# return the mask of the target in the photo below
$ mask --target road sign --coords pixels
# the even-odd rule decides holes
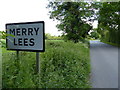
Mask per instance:
[[[45,40],[44,36],[45,38],[44,31],[44,21],[39,21],[37,22],[31,22],[15,23],[10,23],[6,24],[6,28],[7,32],[8,35],[6,40],[7,46],[7,50],[13,50],[24,51],[28,51],[43,52],[45,49]]]

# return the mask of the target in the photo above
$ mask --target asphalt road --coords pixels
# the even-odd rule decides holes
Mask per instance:
[[[92,87],[95,88],[118,88],[118,48],[107,44],[101,42],[96,40],[97,41],[90,41],[90,48],[91,64],[91,69],[92,67],[91,75],[91,79]]]

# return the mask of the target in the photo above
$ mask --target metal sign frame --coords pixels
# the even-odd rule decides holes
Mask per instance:
[[[43,25],[43,34],[42,32],[43,38],[43,43],[42,41],[43,45],[42,43],[43,47],[42,50],[37,50],[23,49],[9,49],[8,46],[8,37],[7,39],[8,35],[6,38],[6,44],[7,50],[11,50],[22,51],[26,51],[39,52],[44,52],[45,50],[45,28],[44,21],[37,21],[35,22],[28,22],[14,23],[7,23],[6,26],[6,34],[7,32],[7,26],[10,25],[16,25],[25,24],[29,24],[42,23]]]

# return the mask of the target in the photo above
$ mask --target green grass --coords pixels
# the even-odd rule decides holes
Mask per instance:
[[[35,52],[20,52],[20,60],[17,60],[16,55],[17,54],[13,51],[11,52],[3,49],[3,53],[4,52],[2,56],[3,64],[2,63],[3,71],[2,75],[3,77],[3,88],[89,88],[91,87],[89,82],[90,66],[89,52],[89,48],[86,48],[84,44],[80,43],[74,44],[73,42],[55,41],[48,40],[47,42],[46,40],[46,49],[44,53],[40,53],[40,66],[41,66],[40,70],[40,74],[36,74],[35,69]]]
[[[101,42],[108,44],[113,46],[120,47],[120,45],[115,43],[104,41],[102,40]]]
[[[63,41],[64,43],[64,40],[45,40],[48,41],[56,41],[60,42]]]

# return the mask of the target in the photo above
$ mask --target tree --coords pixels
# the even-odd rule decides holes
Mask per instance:
[[[89,36],[92,38],[97,39],[101,38],[100,37],[100,34],[98,32],[98,28],[94,28],[90,34]]]
[[[119,12],[120,8],[120,2],[104,2],[102,5],[101,9],[100,7],[99,18],[99,31],[103,38],[102,39],[109,42],[116,43],[120,44],[120,36],[119,33],[120,35],[119,22],[120,24],[119,20],[120,14],[119,15],[120,10]]]
[[[97,15],[95,15],[96,13],[96,9],[98,9],[99,3],[91,2],[92,3],[80,2],[50,2],[48,6],[49,9],[50,7],[50,17],[51,19],[55,19],[61,22],[57,26],[57,28],[65,33],[62,34],[68,38],[66,39],[74,41],[75,43],[79,41],[80,39],[85,38],[88,34],[88,33],[92,28],[92,24],[87,22],[90,21],[88,22],[93,21],[96,19]]]
[[[99,34],[96,32],[91,32],[91,35],[89,35],[93,38],[98,39],[99,38]]]

